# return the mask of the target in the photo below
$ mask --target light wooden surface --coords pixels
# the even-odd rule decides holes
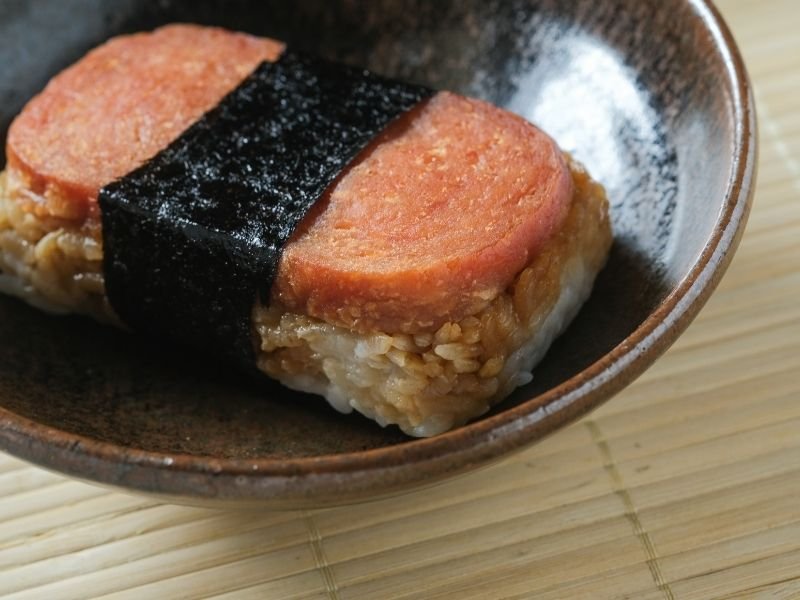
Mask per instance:
[[[8,600],[103,597],[124,598],[538,598],[635,599],[800,598],[800,3],[793,1],[724,0],[719,3],[740,44],[755,84],[761,131],[761,162],[756,200],[745,238],[727,276],[696,322],[657,365],[601,410],[543,443],[492,468],[424,492],[362,506],[312,512],[275,514],[230,514],[158,504],[70,481],[0,455],[0,596]]]

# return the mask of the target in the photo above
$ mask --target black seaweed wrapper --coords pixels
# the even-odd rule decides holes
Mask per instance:
[[[429,89],[379,77],[366,71],[343,66],[287,50],[276,63],[264,63],[216,107],[145,165],[101,190],[99,200],[102,217],[106,290],[111,304],[124,323],[136,331],[214,353],[249,370],[255,370],[255,352],[251,318],[256,297],[267,303],[282,249],[299,222],[342,170],[387,124],[431,94]]]

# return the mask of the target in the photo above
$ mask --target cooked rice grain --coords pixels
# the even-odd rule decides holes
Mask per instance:
[[[540,360],[553,340],[562,332],[589,295],[595,276],[605,262],[611,240],[605,194],[574,161],[571,165],[576,194],[566,222],[544,251],[537,255],[506,290],[491,301],[484,310],[431,331],[412,335],[381,332],[361,334],[302,315],[289,313],[277,305],[254,307],[253,322],[261,341],[258,356],[258,368],[292,388],[325,396],[331,405],[343,412],[358,411],[384,425],[395,424],[411,436],[432,436],[459,425],[487,411],[495,403],[531,379],[531,369]],[[13,294],[44,310],[87,314],[104,321],[118,322],[104,294],[100,225],[95,217],[79,223],[53,214],[46,201],[40,202],[10,174],[0,174],[0,291]]]
[[[85,314],[106,322],[117,322],[106,298],[102,270],[102,246],[99,225],[91,222],[75,222],[50,215],[45,211],[30,210],[36,198],[17,187],[12,174],[0,173],[0,292],[14,295],[43,310],[55,313],[76,313]]]
[[[432,436],[462,424],[483,413],[517,387],[531,381],[531,370],[541,359],[554,339],[565,329],[589,295],[597,272],[603,267],[610,246],[611,235],[604,190],[590,179],[583,168],[574,161],[571,165],[576,194],[567,221],[544,251],[535,257],[508,288],[479,313],[441,326],[437,331],[412,336],[381,331],[364,335],[302,315],[287,313],[281,306],[255,306],[254,320],[261,342],[258,367],[291,388],[325,396],[331,405],[343,412],[358,411],[383,425],[395,424],[411,436]]]

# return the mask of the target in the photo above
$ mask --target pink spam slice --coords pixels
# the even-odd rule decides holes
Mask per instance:
[[[84,217],[95,209],[99,188],[127,174],[165,147],[234,88],[264,60],[276,60],[283,50],[282,43],[216,28],[191,25],[172,25],[147,33],[139,33],[115,38],[88,53],[84,58],[52,79],[43,92],[31,100],[10,127],[6,147],[8,166],[25,175],[33,192],[39,194],[56,194],[72,205],[75,218]]]
[[[565,219],[572,195],[572,179],[561,152],[552,139],[523,119],[484,102],[442,92],[394,123],[355,161],[309,215],[285,250],[273,291],[278,300],[292,310],[355,329],[415,333],[475,313],[509,285]]]
[[[564,159],[553,140],[525,120],[489,104],[442,91],[394,122],[352,162],[308,215],[285,248],[273,289],[273,299],[289,310],[362,331],[420,332],[476,312],[507,287],[565,219],[572,194],[572,181]],[[8,168],[20,174],[34,193],[68,204],[75,219],[96,219],[98,189],[133,170],[162,149],[244,79],[262,60],[276,60],[284,48],[279,42],[213,28],[177,24],[148,33],[113,39],[52,80],[43,92],[31,101],[11,126],[6,148]]]

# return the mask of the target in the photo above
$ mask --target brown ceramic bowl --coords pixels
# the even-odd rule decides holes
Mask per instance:
[[[535,442],[607,400],[649,366],[687,326],[720,279],[741,236],[750,203],[756,158],[754,108],[744,66],[729,32],[712,5],[702,0],[518,1],[513,2],[396,0],[313,0],[298,3],[207,0],[190,2],[55,0],[1,5],[0,131],[55,72],[110,35],[177,20],[212,23],[275,37],[322,54],[389,74],[491,100],[539,123],[606,185],[611,200],[616,241],[589,303],[537,370],[534,380],[477,422],[432,439],[413,440],[360,418],[336,414],[321,400],[270,384],[249,382],[217,366],[78,318],[47,316],[9,297],[0,299],[0,449],[68,475],[186,503],[294,508],[353,502],[407,490],[473,469]]]

